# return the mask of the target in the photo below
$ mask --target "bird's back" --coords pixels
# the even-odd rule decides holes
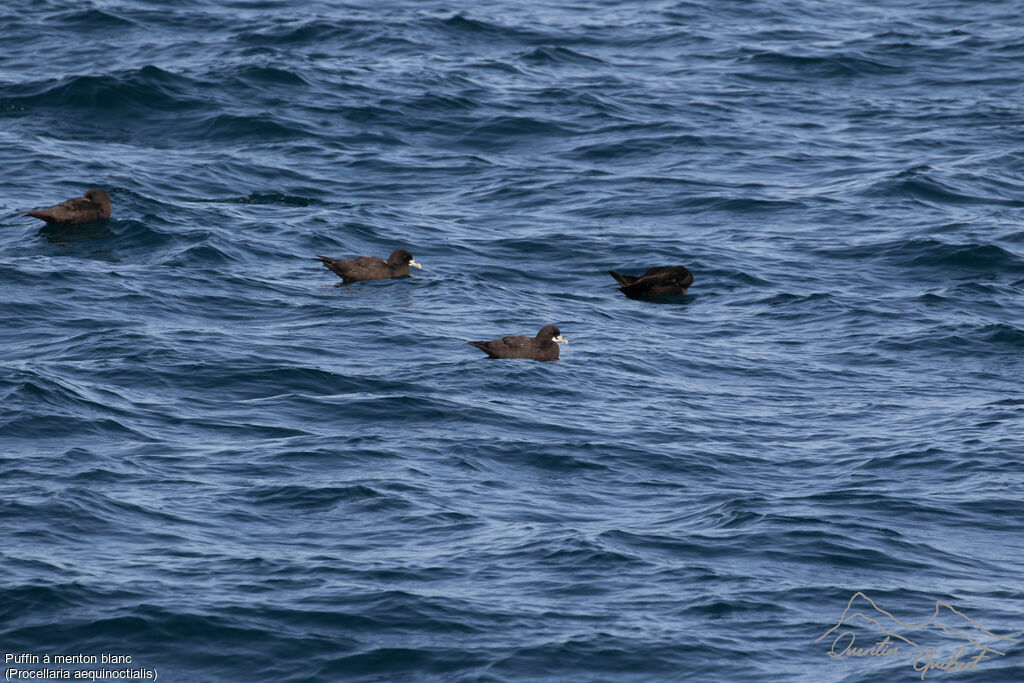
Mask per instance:
[[[621,283],[620,291],[632,298],[641,297],[654,297],[677,296],[685,294],[687,289],[693,282],[693,276],[690,270],[682,266],[663,266],[650,268],[641,276],[627,283]]]
[[[523,336],[507,336],[497,340],[485,341],[471,341],[467,343],[480,349],[492,357],[509,359],[520,358],[526,358],[538,360],[554,360],[558,358],[559,350],[556,343],[550,342],[542,342],[534,338]]]
[[[386,262],[376,257],[361,256],[351,259],[338,259],[322,256],[318,256],[323,265],[341,277],[346,282],[352,282],[388,278],[393,277],[391,270]]]
[[[71,199],[49,208],[25,212],[26,215],[43,220],[49,224],[74,225],[105,218],[103,209],[97,204],[83,197]]]

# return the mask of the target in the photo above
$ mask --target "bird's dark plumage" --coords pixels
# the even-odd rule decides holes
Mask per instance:
[[[569,344],[562,336],[558,328],[550,324],[542,328],[535,337],[519,336],[507,336],[501,339],[489,341],[471,341],[467,343],[480,349],[493,358],[524,358],[542,361],[550,361],[557,360],[559,356],[558,342]]]
[[[393,251],[387,261],[374,257],[368,257],[362,256],[351,259],[339,259],[321,256],[317,256],[324,266],[342,278],[344,284],[363,281],[397,278],[410,275],[410,266],[420,269],[421,265],[416,262],[409,251],[402,249]]]
[[[641,276],[635,276],[623,275],[614,271],[609,271],[610,275],[621,285],[619,289],[629,298],[637,299],[642,298],[679,296],[686,294],[688,288],[693,282],[693,274],[686,267],[680,266],[651,267]]]
[[[71,225],[77,225],[100,219],[108,219],[111,215],[111,204],[109,196],[103,189],[90,189],[81,197],[71,199],[49,208],[24,212],[24,214],[44,221],[48,224]]]

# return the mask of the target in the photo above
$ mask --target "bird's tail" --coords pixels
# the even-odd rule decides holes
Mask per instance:
[[[43,210],[33,210],[31,211],[26,211],[20,212],[24,215],[36,218],[45,221],[47,224],[56,222],[54,218],[47,211]]]
[[[610,270],[609,273],[620,285],[624,287],[628,286],[634,282],[637,278],[633,276],[627,276]]]

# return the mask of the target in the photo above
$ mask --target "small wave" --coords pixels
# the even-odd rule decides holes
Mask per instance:
[[[595,572],[623,570],[630,567],[635,569],[646,564],[635,556],[606,548],[596,540],[580,536],[574,536],[555,543],[546,541],[536,544],[536,548],[517,548],[516,552],[528,553],[533,556],[541,563],[563,568],[579,568]]]
[[[94,8],[76,10],[49,16],[46,21],[51,21],[60,26],[77,30],[103,32],[113,29],[133,28],[138,26],[137,22],[114,13],[112,9],[102,10]]]
[[[988,403],[988,405],[1001,406],[1010,406],[1015,407],[1020,406],[1024,406],[1024,398],[1005,398],[1003,399],[995,400]]]
[[[216,203],[231,203],[249,205],[273,205],[278,204],[292,206],[305,207],[318,202],[307,196],[299,196],[282,193],[264,193],[254,192],[250,194],[225,198],[215,198],[196,200],[201,202]]]
[[[235,75],[243,82],[254,82],[263,85],[309,85],[308,81],[296,72],[288,69],[269,66],[243,66]]]
[[[452,93],[434,92],[427,92],[407,99],[397,100],[383,100],[378,104],[386,106],[405,112],[434,113],[439,115],[454,112],[470,112],[479,108],[480,104],[475,100],[469,97]],[[410,122],[410,125],[416,127],[416,123]]]
[[[610,159],[629,159],[634,158],[647,159],[659,154],[671,154],[676,155],[686,150],[707,147],[711,144],[706,137],[688,134],[679,134],[675,135],[656,135],[640,137],[623,138],[618,136],[612,141],[604,141],[596,143],[588,143],[577,146],[566,155],[571,158],[593,161],[602,161]]]
[[[955,244],[929,239],[904,239],[817,250],[819,254],[848,259],[884,260],[903,267],[940,268],[951,275],[955,272],[1008,272],[1016,274],[1024,272],[1024,258],[997,245],[975,243]]]
[[[172,366],[167,369],[171,376],[181,377],[180,381],[197,392],[208,392],[217,388],[219,396],[237,401],[253,400],[290,394],[320,396],[330,396],[346,390],[355,392],[379,386],[371,382],[360,382],[322,369],[306,367],[290,367],[267,363],[261,359],[234,360],[228,367],[219,364],[191,363]]]
[[[238,257],[229,254],[220,248],[208,243],[204,243],[187,247],[186,249],[161,260],[162,265],[177,267],[205,267],[224,264],[240,260]]]
[[[573,448],[554,444],[542,446],[534,442],[515,440],[507,440],[490,444],[477,444],[476,453],[478,457],[485,455],[509,467],[527,467],[540,470],[564,473],[590,471],[610,471],[609,467],[592,459],[588,451],[584,451],[578,454],[573,454]]]
[[[22,411],[16,418],[0,423],[0,436],[21,439],[37,438],[42,439],[53,438],[57,435],[75,435],[75,438],[84,438],[88,436],[123,439],[136,439],[140,441],[155,441],[152,437],[126,424],[112,418],[90,419],[67,415],[32,415],[30,411]]]
[[[534,680],[567,681],[580,680],[612,681],[617,680],[705,680],[714,681],[743,680],[739,677],[730,677],[721,664],[708,666],[706,662],[727,662],[736,658],[735,646],[719,644],[706,637],[687,632],[672,636],[672,643],[641,636],[634,638],[611,634],[594,624],[587,635],[582,634],[569,637],[546,638],[541,635],[534,638],[531,644],[519,646],[504,654],[498,661],[488,664],[486,672],[500,677],[483,681]],[[577,596],[589,603],[594,596]],[[701,664],[694,668],[691,662],[701,659]],[[748,676],[751,667],[743,669]]]
[[[308,43],[323,44],[343,38],[356,39],[363,36],[372,26],[371,22],[352,17],[344,21],[332,21],[324,19],[317,19],[305,21],[284,21],[269,27],[245,31],[236,35],[237,41],[248,44],[280,46],[310,44]]]
[[[884,349],[924,353],[935,352],[979,356],[991,354],[999,355],[1008,351],[1017,355],[1024,346],[1024,329],[1005,323],[993,323],[984,325],[962,326],[952,329],[944,326],[915,331],[899,336],[891,336],[876,342],[872,345]]]
[[[146,66],[137,70],[111,74],[70,76],[56,83],[48,81],[20,84],[6,89],[14,96],[5,97],[0,103],[3,107],[18,106],[28,108],[41,107],[47,110],[81,110],[111,112],[127,115],[133,112],[167,112],[210,108],[210,103],[196,95],[202,85],[190,78],[173,74],[154,66]]]
[[[344,504],[366,512],[388,510],[408,510],[416,507],[403,496],[379,490],[365,485],[340,486],[321,486],[286,485],[257,487],[247,491],[245,497],[258,505],[270,505],[310,511],[315,510],[328,510]]]
[[[147,257],[160,251],[177,240],[174,236],[151,226],[151,222],[131,219],[122,220],[112,219],[105,222],[76,226],[46,225],[40,228],[38,234],[51,243],[65,249],[61,254],[116,262],[140,255]]]
[[[987,184],[990,191],[996,188],[1007,193],[1017,193],[1021,189],[1017,186],[999,182],[994,179],[976,178],[940,181],[935,177],[936,173],[927,164],[907,169],[874,184],[863,190],[864,194],[870,196],[910,198],[931,203],[960,205],[965,204],[992,204],[1017,207],[1024,207],[1024,200],[973,193],[967,189],[968,184]],[[957,181],[962,187],[950,184]]]
[[[709,543],[701,543],[699,538],[691,539],[668,535],[644,533],[636,533],[620,530],[609,530],[601,533],[598,537],[610,545],[629,549],[629,554],[643,556],[704,557],[718,555],[727,555],[733,553],[732,549]]]
[[[763,68],[773,77],[777,77],[780,69],[799,76],[809,75],[820,78],[833,78],[886,75],[904,71],[900,67],[856,53],[839,53],[824,55],[795,55],[767,50],[754,52],[737,59],[738,62],[747,63],[759,69]],[[740,74],[745,77],[762,77],[769,74],[753,73]]]
[[[4,388],[4,404],[10,407],[19,406],[10,421],[0,423],[0,433],[21,438],[36,435],[74,434],[78,430],[92,434],[116,433],[131,434],[147,441],[147,436],[129,425],[136,419],[132,403],[110,388],[95,386],[78,386],[68,380],[51,378],[35,372],[26,371]],[[47,432],[48,426],[64,422],[63,426],[52,432]],[[68,342],[62,340],[61,345],[66,346]]]
[[[903,472],[910,473],[918,470],[924,472],[938,470],[955,471],[961,464],[961,458],[941,449],[933,447],[893,453],[887,452],[880,454],[873,454],[864,462],[856,467],[854,471],[863,472],[879,471],[883,477],[893,472]]]
[[[998,323],[985,326],[979,329],[978,333],[982,341],[991,344],[1005,345],[1011,348],[1024,349],[1024,330],[1018,327],[1004,323]]]
[[[249,140],[290,140],[309,135],[308,131],[294,122],[285,123],[277,116],[268,112],[257,114],[239,115],[220,113],[197,122],[194,127],[198,138],[213,141],[238,142]]]
[[[524,28],[512,27],[469,18],[461,14],[457,14],[445,20],[430,20],[435,26],[439,26],[445,33],[460,36],[466,36],[492,39],[502,39],[519,42],[543,42],[551,39],[541,33]]]
[[[479,149],[496,149],[533,144],[539,144],[551,137],[572,135],[573,130],[564,123],[554,120],[544,120],[528,116],[508,114],[491,118],[470,128],[458,141],[461,145]]]
[[[524,54],[519,58],[524,62],[534,65],[557,64],[577,64],[590,66],[600,64],[604,64],[603,60],[563,47],[538,47]]]
[[[893,189],[893,194],[900,194],[928,201],[957,204],[999,204],[1017,207],[1024,206],[1024,200],[1011,200],[967,194],[956,190],[936,180],[923,176],[904,180],[897,183]]]
[[[911,257],[907,264],[915,266],[946,266],[960,270],[989,271],[1024,271],[1024,259],[1007,250],[993,244],[948,244],[926,239],[907,243],[904,249],[896,249]]]
[[[67,609],[82,606],[87,606],[94,602],[137,599],[139,594],[125,590],[102,590],[77,582],[62,582],[53,584],[16,586],[0,591],[0,604],[3,604],[3,611],[11,615],[38,613],[56,608]],[[47,572],[61,570],[60,565],[47,564]]]

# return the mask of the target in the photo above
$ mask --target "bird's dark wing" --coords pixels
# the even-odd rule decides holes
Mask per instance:
[[[353,268],[367,269],[378,268],[387,268],[387,262],[377,257],[367,256],[360,256],[350,260],[347,262],[351,263]]]
[[[664,267],[657,267],[649,269],[639,280],[640,283],[661,284],[673,284],[677,286],[685,288],[690,286],[693,281],[693,275],[687,268],[680,266],[668,266]]]
[[[71,199],[49,208],[25,212],[25,215],[41,219],[48,223],[75,224],[87,222],[100,218],[101,210],[99,206],[90,200],[83,197]]]
[[[521,336],[507,336],[497,340],[485,341],[470,341],[468,343],[482,350],[492,356],[500,358],[510,358],[523,357],[523,355],[528,349],[530,338]]]
[[[390,269],[384,261],[378,258],[361,256],[351,259],[336,259],[318,256],[324,265],[347,282],[371,280],[391,277]]]
[[[643,273],[644,278],[649,278],[650,275],[656,275],[662,273],[668,274],[683,273],[688,273],[690,270],[680,265],[657,265],[652,268],[647,268],[647,272]]]
[[[688,269],[682,266],[665,266],[652,268],[630,285],[620,289],[628,297],[633,298],[679,296],[685,294],[687,289],[693,282],[693,275]]]
[[[533,341],[532,338],[524,336],[507,336],[499,340],[501,347],[510,351],[521,351],[530,346]]]

